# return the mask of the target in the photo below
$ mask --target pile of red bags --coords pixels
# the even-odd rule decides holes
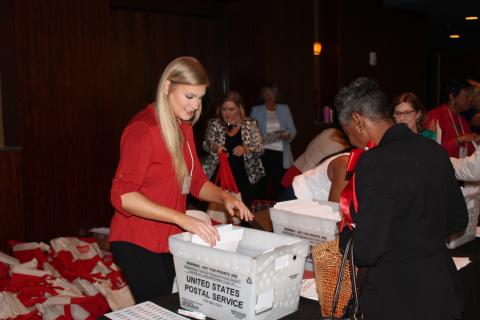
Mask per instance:
[[[50,241],[50,245],[43,243],[32,243],[10,242],[15,258],[0,252],[0,319],[44,319],[49,320],[62,319],[94,319],[110,310],[115,310],[132,305],[134,301],[129,289],[120,271],[109,255],[104,255],[99,248],[94,238],[70,238],[57,238]]]

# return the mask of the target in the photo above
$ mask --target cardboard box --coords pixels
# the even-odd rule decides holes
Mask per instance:
[[[232,233],[236,233],[237,241],[220,245],[223,249],[209,247],[195,243],[195,236],[188,232],[169,237],[170,250],[174,257],[176,275],[181,307],[193,311],[198,311],[214,319],[238,319],[251,320],[278,319],[298,310],[298,305],[305,260],[309,250],[308,241],[287,236],[246,228],[230,226]],[[222,241],[226,237],[221,233]]]

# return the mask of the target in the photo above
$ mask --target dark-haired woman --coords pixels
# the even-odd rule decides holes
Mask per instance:
[[[428,114],[428,118],[426,122],[426,127],[435,131],[437,126],[441,129],[441,144],[451,157],[462,158],[472,154],[475,149],[472,142],[478,139],[477,135],[471,132],[471,128],[469,123],[460,113],[467,111],[470,105],[472,98],[472,86],[466,81],[449,79],[446,84],[446,90],[447,102],[432,110]]]

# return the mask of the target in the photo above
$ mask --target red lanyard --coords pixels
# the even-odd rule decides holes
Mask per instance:
[[[354,171],[357,163],[361,155],[366,151],[376,146],[373,141],[369,141],[366,148],[362,149],[353,149],[350,154],[347,166],[347,173],[353,173],[351,178],[345,187],[341,194],[340,199],[340,208],[342,215],[342,219],[340,227],[340,233],[347,224],[350,230],[352,229],[353,220],[350,211],[350,205],[352,201],[356,212],[358,212],[358,201],[356,196],[355,187],[355,173]]]

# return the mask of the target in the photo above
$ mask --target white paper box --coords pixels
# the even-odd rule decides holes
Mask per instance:
[[[305,240],[252,229],[232,226],[232,231],[243,229],[243,235],[234,252],[227,251],[206,246],[192,242],[193,234],[186,232],[169,237],[170,252],[173,254],[181,307],[188,310],[198,311],[214,319],[240,319],[249,320],[278,319],[298,310],[298,305],[305,260],[309,250],[309,243]]]

